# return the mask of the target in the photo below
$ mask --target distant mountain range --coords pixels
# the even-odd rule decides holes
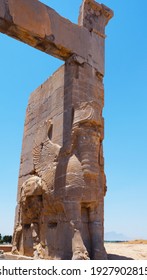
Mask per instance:
[[[111,232],[106,232],[104,235],[104,240],[107,241],[127,241],[131,239],[130,237],[123,235],[125,234],[119,233],[113,231]]]

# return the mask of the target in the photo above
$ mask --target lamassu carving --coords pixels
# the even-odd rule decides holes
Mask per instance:
[[[104,32],[106,24],[113,15],[112,11],[103,5],[91,0],[84,0],[80,10],[79,25],[73,24],[59,16],[56,12],[38,1],[33,0],[29,3],[23,0],[17,3],[13,0],[2,5],[0,30],[5,33],[29,44],[47,53],[65,60],[65,64],[56,71],[47,81],[31,94],[26,114],[18,187],[18,197],[12,250],[13,254],[20,254],[37,259],[106,259],[107,255],[104,246],[104,198],[106,191],[106,179],[104,171],[103,145],[104,131],[104,121],[102,115],[104,100],[103,78],[104,72],[104,44],[105,36]],[[32,20],[20,17],[19,12],[23,6],[26,11],[30,8],[33,15]],[[40,27],[36,28],[41,19],[38,14],[39,9],[44,16]],[[58,24],[62,24],[63,34],[59,33]]]

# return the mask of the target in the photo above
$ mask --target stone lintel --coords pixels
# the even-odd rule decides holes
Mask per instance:
[[[103,75],[104,75],[104,37],[98,32],[91,32],[86,28],[77,25],[72,23],[68,20],[62,17],[52,9],[49,7],[36,0],[0,0],[0,32],[4,33],[31,46],[40,50],[46,53],[54,56],[60,59],[65,60],[74,54],[81,58],[90,65]],[[92,1],[98,8],[100,7],[107,14],[106,18],[110,17],[109,9],[106,9],[104,5],[96,4]]]

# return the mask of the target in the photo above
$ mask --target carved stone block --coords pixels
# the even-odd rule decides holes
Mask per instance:
[[[108,21],[113,15],[112,11],[103,5],[91,0],[84,0],[80,10],[79,25],[74,24],[63,18],[50,8],[36,0],[8,0],[0,2],[0,31],[8,35],[24,42],[44,52],[65,60],[65,64],[56,71],[47,81],[31,94],[26,113],[18,186],[18,194],[12,252],[18,254],[32,257],[36,259],[106,259],[107,255],[104,246],[104,198],[106,191],[106,179],[104,171],[103,145],[104,131],[104,121],[102,115],[104,100],[103,78],[104,72],[104,53],[105,27]]]

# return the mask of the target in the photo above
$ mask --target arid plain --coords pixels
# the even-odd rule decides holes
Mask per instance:
[[[105,243],[105,247],[108,255],[108,259],[113,260],[147,260],[147,240],[134,240],[136,241],[123,242]]]

